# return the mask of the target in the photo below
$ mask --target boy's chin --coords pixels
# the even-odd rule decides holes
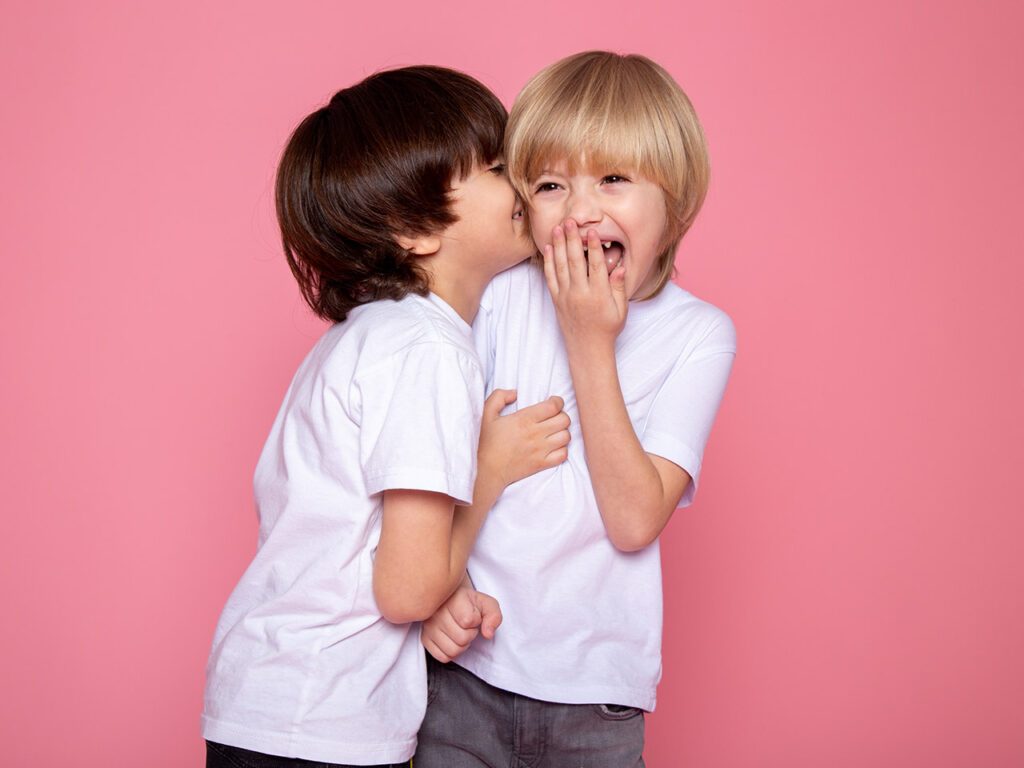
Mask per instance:
[[[531,259],[538,254],[532,243],[528,245],[517,248],[509,254],[508,267],[514,266]]]

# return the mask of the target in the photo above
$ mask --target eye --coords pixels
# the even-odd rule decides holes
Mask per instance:
[[[616,174],[610,174],[602,177],[602,184],[613,184],[620,183],[629,182],[628,178],[624,176]]]
[[[559,189],[559,185],[554,182],[543,182],[536,185],[534,190],[534,194],[553,191]]]
[[[506,165],[503,163],[498,163],[489,168],[489,172],[493,173],[496,175],[503,175],[506,170]]]

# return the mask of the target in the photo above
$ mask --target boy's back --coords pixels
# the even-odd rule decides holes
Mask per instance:
[[[616,549],[609,539],[596,502],[584,452],[571,376],[557,317],[540,267],[525,263],[497,276],[484,296],[474,331],[489,388],[517,388],[520,403],[529,404],[555,392],[565,399],[565,410],[574,420],[568,462],[507,487],[483,527],[470,560],[469,571],[476,587],[498,598],[505,620],[492,643],[475,642],[456,662],[494,686],[541,700],[574,703],[606,702],[653,710],[660,671],[661,619],[661,575],[658,543],[628,554]],[[693,479],[680,504],[689,504],[699,477],[701,457],[735,353],[734,328],[726,314],[670,283],[652,300],[631,303],[627,322],[615,345],[625,407],[645,451],[669,459],[687,471]]]

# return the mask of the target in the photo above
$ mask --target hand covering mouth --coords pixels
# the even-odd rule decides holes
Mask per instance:
[[[620,264],[624,256],[624,248],[621,242],[614,240],[610,240],[601,242],[604,257],[609,275]],[[588,246],[584,242],[583,249],[585,254],[588,253]]]

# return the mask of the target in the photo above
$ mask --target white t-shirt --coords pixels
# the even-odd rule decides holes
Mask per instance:
[[[426,702],[426,673],[418,625],[393,625],[382,618],[372,592],[373,559],[380,535],[383,490],[399,488],[445,493],[461,504],[471,504],[483,397],[483,378],[469,326],[441,298],[411,296],[399,302],[383,301],[361,306],[324,334],[297,371],[257,465],[254,484],[260,523],[258,552],[229,599],[217,627],[208,667],[202,730],[208,740],[275,755],[346,764],[375,764],[407,761],[413,753]]]
[[[602,523],[588,471],[568,362],[555,312],[540,268],[528,262],[498,275],[486,292],[473,329],[489,389],[517,388],[518,400],[509,410],[534,404],[555,393],[563,397],[572,422],[568,462],[509,486],[488,515],[467,567],[477,588],[498,598],[505,618],[493,641],[478,638],[456,661],[491,685],[534,698],[561,703],[608,703],[654,710],[661,668],[662,588],[658,542],[631,554],[614,548]],[[670,283],[655,299],[630,303],[626,324],[616,343],[618,371],[626,405],[634,428],[645,450],[674,462],[693,477],[680,505],[690,504],[699,481],[702,453],[727,382],[735,352],[735,331],[727,314]]]

